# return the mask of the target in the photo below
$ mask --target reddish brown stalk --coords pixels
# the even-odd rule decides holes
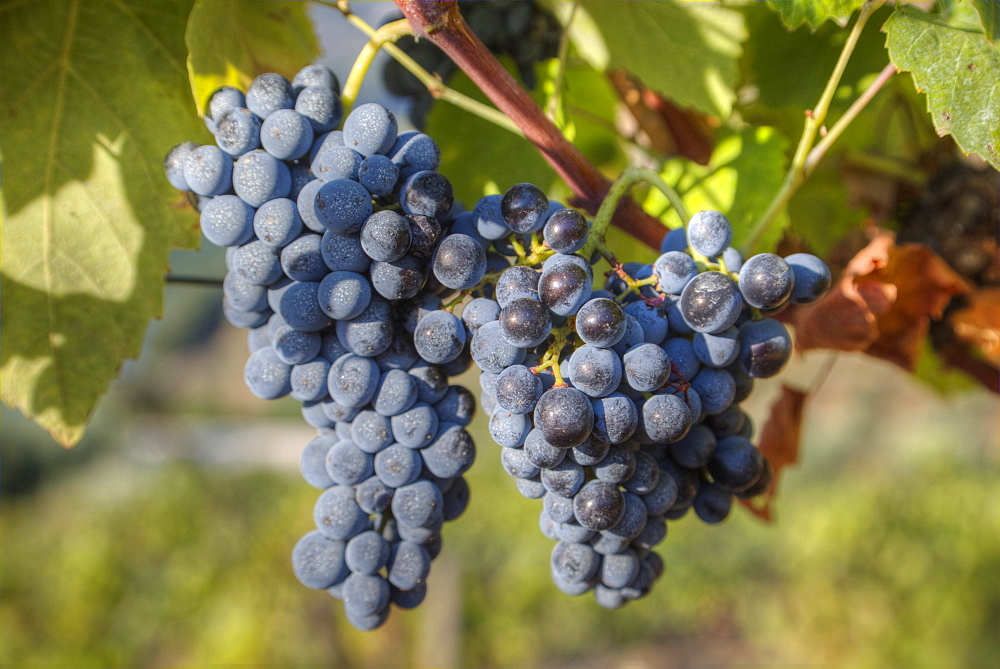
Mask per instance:
[[[497,60],[467,25],[458,10],[456,0],[393,0],[411,23],[416,34],[429,39],[445,52],[497,107],[517,125],[574,193],[572,204],[593,213],[597,211],[611,183],[548,119],[528,94]],[[612,223],[653,248],[657,248],[666,230],[661,222],[644,212],[634,200],[624,197]]]

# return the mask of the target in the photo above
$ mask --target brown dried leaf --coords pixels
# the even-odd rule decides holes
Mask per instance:
[[[851,259],[837,283],[826,297],[811,307],[792,311],[783,319],[796,325],[797,344],[801,349],[824,348],[847,351],[864,351],[870,355],[890,361],[910,371],[914,369],[929,328],[931,318],[940,318],[952,295],[968,290],[967,283],[927,246],[912,243],[896,246],[891,233],[879,232],[869,244]]]
[[[772,405],[770,415],[761,432],[759,447],[762,453],[770,463],[774,472],[774,478],[769,488],[763,495],[751,500],[740,500],[753,514],[768,522],[772,519],[773,503],[781,473],[785,467],[798,462],[801,423],[805,401],[807,397],[806,393],[783,384],[782,393]]]
[[[954,332],[959,339],[979,350],[984,358],[996,366],[1000,366],[1000,287],[986,287],[970,293],[967,299],[967,305],[951,313],[951,322]]]

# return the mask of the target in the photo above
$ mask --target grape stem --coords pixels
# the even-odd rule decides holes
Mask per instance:
[[[441,0],[434,2],[417,2],[405,0],[393,0],[413,26],[415,35],[425,36],[438,46],[522,132],[574,193],[571,203],[591,213],[596,212],[611,186],[609,181],[562,133],[471,30],[460,14],[455,0]],[[663,234],[663,224],[647,213],[631,198],[625,198],[614,219],[614,224],[653,248],[657,247]]]
[[[814,109],[807,112],[803,132],[784,181],[765,212],[754,225],[742,250],[745,257],[751,255],[796,191],[815,168],[830,146],[843,132],[847,126],[882,87],[896,69],[890,63],[869,87],[855,102],[819,143],[814,146],[814,142],[823,125],[832,100],[861,33],[871,15],[884,4],[885,0],[866,0],[862,7],[823,92]]]
[[[588,258],[597,250],[614,266],[618,264],[617,259],[606,246],[605,239],[607,229],[627,192],[636,184],[646,182],[654,186],[664,194],[684,225],[688,221],[689,215],[679,194],[654,171],[644,167],[633,166],[625,169],[608,191],[598,210],[588,236],[588,242],[580,252],[584,258]],[[661,223],[655,247],[659,245],[659,240],[663,235],[663,223]]]
[[[504,114],[493,108],[444,85],[439,78],[427,71],[405,52],[393,43],[397,39],[403,35],[399,35],[394,39],[383,42],[373,49],[372,57],[381,47],[425,86],[434,98],[443,100],[518,135],[523,136],[521,129]],[[378,32],[351,10],[347,2],[331,2],[327,0],[315,0],[320,4],[334,8],[341,12],[348,22],[372,39]],[[414,34],[411,28],[405,34]],[[345,117],[348,106],[345,101]],[[345,92],[348,90],[345,84]]]
[[[351,69],[342,91],[343,113],[344,118],[349,114],[357,98],[358,92],[366,75],[379,50],[388,43],[392,43],[404,36],[413,34],[408,21],[401,19],[384,25],[371,34],[355,61]]]
[[[553,340],[540,362],[537,366],[529,368],[536,375],[546,369],[550,369],[555,379],[555,388],[560,388],[568,386],[561,374],[560,365],[560,355],[562,351],[570,341],[575,332],[575,317],[569,317],[563,327],[551,329]]]

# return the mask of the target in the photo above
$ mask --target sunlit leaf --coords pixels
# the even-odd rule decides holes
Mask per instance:
[[[733,225],[734,233],[733,245],[738,246],[746,241],[753,224],[766,209],[771,199],[783,181],[785,172],[787,139],[771,127],[748,128],[719,142],[707,166],[700,166],[683,159],[674,159],[666,162],[662,177],[679,191],[690,213],[706,209],[714,209],[725,213]],[[652,192],[647,200],[646,209],[655,215],[662,211],[667,222],[676,225],[682,223],[659,192]],[[788,223],[787,214],[781,212],[763,239],[761,248],[772,248]]]
[[[768,0],[768,6],[778,13],[786,26],[791,29],[797,28],[804,23],[814,30],[828,20],[833,20],[843,25],[853,12],[864,4],[864,0]]]
[[[0,138],[4,175],[0,194],[2,214],[2,351],[3,401],[37,421],[65,446],[76,443],[97,400],[117,374],[123,359],[138,356],[148,321],[161,313],[164,276],[171,247],[195,247],[198,239],[197,218],[180,206],[184,199],[164,179],[161,163],[170,146],[186,139],[204,140],[204,129],[190,110],[183,36],[190,4],[173,0],[74,0],[56,3],[8,3],[0,7],[0,123],[4,130]]]
[[[951,135],[965,153],[978,153],[996,169],[1000,169],[1000,95],[1000,52],[991,45],[984,34],[954,27],[939,18],[909,6],[901,6],[885,24],[886,44],[892,61],[900,70],[912,72],[916,86],[927,93],[927,107],[939,135]]]
[[[606,63],[590,63],[600,69],[623,69],[640,78],[645,85],[676,101],[679,105],[724,118],[729,116],[735,98],[735,89],[739,75],[738,61],[742,52],[742,42],[747,38],[742,15],[733,10],[716,6],[703,6],[699,3],[649,2],[624,3],[605,0],[585,0],[581,6],[600,29],[608,56]],[[595,49],[587,48],[585,55]]]
[[[994,0],[972,0],[973,5],[979,14],[981,22],[987,36],[991,41],[995,42],[1000,34],[1000,5]]]
[[[264,72],[276,72],[290,78],[302,67],[312,61],[318,53],[318,46],[307,11],[310,3],[281,1],[197,0],[188,24],[185,38],[189,53],[187,64],[192,90],[199,114],[203,113],[210,95],[222,85],[231,85],[245,90],[254,77]]]

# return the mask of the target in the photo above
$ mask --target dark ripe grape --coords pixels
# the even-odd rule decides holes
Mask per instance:
[[[589,279],[593,281],[593,271],[589,261],[578,255],[574,254],[566,254],[556,253],[547,258],[542,264],[542,272],[554,267],[568,262],[576,265],[585,271]]]
[[[794,274],[794,283],[791,295],[791,302],[798,304],[809,304],[817,301],[828,291],[832,283],[832,279],[829,267],[819,258],[814,255],[806,253],[796,253],[788,256],[784,259],[790,267]]]
[[[369,516],[361,510],[355,499],[355,491],[353,487],[337,485],[328,489],[318,498],[314,508],[314,520],[318,529],[325,537],[335,540],[346,540],[369,528]]]
[[[440,163],[440,150],[435,141],[429,136],[423,133],[415,131],[406,131],[398,134],[396,141],[387,154],[399,170],[400,176],[404,179],[417,172],[425,170],[436,170]]]
[[[524,360],[525,351],[509,343],[503,334],[500,321],[490,321],[481,326],[476,332],[470,345],[471,356],[478,366],[484,371],[497,373],[514,364],[518,364]]]
[[[501,213],[508,227],[516,233],[525,233],[539,230],[545,224],[544,215],[547,211],[549,204],[548,200],[543,191],[533,184],[527,183],[519,183],[508,189],[501,200]]]
[[[232,185],[236,195],[253,207],[259,207],[268,200],[288,196],[291,186],[291,175],[285,163],[263,150],[255,149],[241,156],[232,168]],[[191,154],[197,154],[200,148]]]
[[[642,496],[649,517],[661,516],[673,506],[678,496],[678,484],[676,479],[661,468],[656,486],[649,492]]]
[[[501,211],[502,195],[489,195],[480,199],[473,211],[473,222],[478,233],[485,240],[497,240],[510,234],[510,230],[507,226]]]
[[[316,86],[309,86],[299,91],[296,100],[295,111],[308,119],[312,127],[314,134],[318,135],[333,130],[340,122],[343,112],[342,102],[338,94],[329,87],[318,85]]]
[[[546,306],[537,300],[529,298],[518,298],[513,300],[501,310],[498,323],[504,338],[510,345],[520,348],[529,348],[541,344],[548,337],[552,327],[549,311]]]
[[[714,454],[708,465],[708,470],[717,485],[730,492],[740,492],[749,488],[762,476],[764,469],[764,459],[759,450],[747,439],[737,436],[730,436],[719,440]]]
[[[292,565],[296,578],[307,587],[315,589],[325,589],[342,582],[351,572],[345,560],[345,550],[346,544],[342,541],[333,540],[314,530],[308,533],[299,540],[292,552]]]
[[[713,415],[720,413],[733,403],[735,396],[735,383],[727,370],[704,367],[690,382],[691,388],[698,394],[703,410],[706,414]]]
[[[417,214],[406,216],[410,229],[410,235],[411,241],[408,253],[418,258],[427,258],[431,257],[442,235],[442,229],[440,223],[434,217]]]
[[[607,442],[592,434],[582,443],[569,449],[566,455],[574,462],[584,467],[596,465],[606,457],[611,445]]]
[[[424,170],[409,176],[400,188],[399,198],[401,207],[405,214],[430,216],[440,221],[446,221],[454,203],[454,195],[451,183],[440,173],[430,170]]]
[[[554,388],[543,393],[534,410],[534,425],[541,430],[544,437],[552,445],[558,448],[568,448],[582,443],[589,435],[593,426],[594,416],[590,400],[580,391],[573,388]]]
[[[766,309],[778,307],[786,301],[792,293],[794,278],[793,270],[782,257],[769,253],[762,253],[753,256],[746,260],[739,273],[739,288],[745,302],[755,307]]]
[[[281,109],[293,109],[295,100],[290,82],[281,75],[274,73],[264,73],[255,78],[247,88],[246,97],[246,104],[247,108],[262,119],[266,119],[271,113]]]
[[[433,364],[439,364],[451,361],[458,357],[466,342],[466,333],[464,325],[454,314],[446,311],[434,311],[420,319],[414,332],[414,344],[417,351],[424,360]]]
[[[425,403],[419,402],[407,411],[390,418],[390,422],[395,440],[400,444],[409,448],[419,449],[429,445],[438,431],[439,419],[432,407]]]
[[[707,417],[705,422],[712,430],[719,437],[727,436],[739,433],[742,429],[747,416],[739,406],[735,403],[719,414]]]
[[[244,93],[238,88],[231,86],[223,86],[212,93],[207,104],[207,117],[213,120],[217,126],[223,114],[232,109],[237,108],[246,108],[246,102]]]
[[[436,295],[424,293],[414,299],[397,305],[396,313],[404,329],[408,332],[412,334],[416,329],[420,319],[432,312],[440,310],[443,305],[442,300]]]
[[[601,564],[601,558],[588,544],[560,542],[554,547],[551,557],[551,566],[553,574],[561,580],[570,583],[583,583],[591,579],[597,572]]]
[[[350,432],[350,439],[363,451],[374,454],[392,444],[393,438],[389,418],[371,410],[364,410],[359,413],[351,423]],[[405,375],[401,370],[393,370],[394,372]]]
[[[687,234],[685,228],[677,228],[669,231],[663,238],[660,245],[660,254],[672,251],[684,252],[687,248]]]
[[[671,443],[677,441],[687,434],[693,421],[692,412],[680,395],[654,395],[644,404],[642,414],[643,425],[647,433],[655,443]]]
[[[354,537],[348,541],[345,553],[345,561],[352,572],[370,575],[379,571],[387,564],[390,553],[390,546],[381,535],[374,531],[369,530]]]
[[[602,531],[613,527],[620,522],[625,512],[625,500],[623,495],[615,484],[600,480],[593,480],[584,485],[574,498],[574,514],[578,523],[582,526],[595,531]]]
[[[545,222],[543,234],[545,241],[551,248],[559,253],[571,254],[579,250],[585,245],[589,231],[589,227],[584,216],[577,211],[569,208],[565,208],[554,211]]]
[[[540,378],[523,365],[514,365],[501,372],[497,379],[494,392],[498,405],[507,411],[518,414],[526,414],[532,412],[543,391],[543,386]]]
[[[530,422],[525,415],[511,413],[498,406],[491,416],[489,423],[489,433],[496,443],[506,448],[520,448],[531,428]]]
[[[388,303],[380,297],[376,295],[371,298],[369,304],[361,314],[352,320],[342,320],[336,322],[336,332],[339,343],[353,353],[365,357],[374,357],[386,351],[391,345],[393,337],[393,326]]]
[[[313,127],[310,120],[292,109],[283,109],[274,112],[265,118],[260,128],[260,143],[266,151],[279,160],[293,160],[301,158],[307,155],[313,142],[314,136]]]
[[[467,332],[470,337],[485,323],[498,320],[501,310],[500,305],[494,300],[487,298],[479,297],[466,304],[462,312],[462,319],[467,329]]]
[[[442,285],[455,290],[464,290],[472,287],[479,283],[486,271],[486,254],[482,247],[473,239],[467,235],[453,234],[445,238],[438,246],[433,258],[432,266],[434,275]]]
[[[298,237],[302,231],[303,225],[295,201],[288,198],[278,198],[264,203],[253,215],[253,229],[259,240],[263,243],[276,248],[280,248],[286,246]]]
[[[556,466],[541,471],[540,477],[543,484],[549,492],[569,499],[578,492],[585,482],[586,475],[583,468],[568,458],[566,458]]]
[[[622,483],[625,490],[636,495],[644,495],[653,491],[656,487],[659,481],[659,468],[654,458],[650,455],[642,451],[635,452],[636,467],[631,478]]]
[[[591,280],[587,272],[577,264],[569,262],[561,262],[543,270],[539,282],[538,289],[540,300],[554,313],[561,316],[567,316],[576,313],[585,301],[591,296]]]
[[[341,357],[331,365],[328,381],[330,395],[334,400],[347,407],[362,407],[372,399],[378,387],[381,377],[378,367],[371,359],[349,354]]]
[[[443,517],[445,521],[451,521],[456,519],[462,515],[467,507],[470,497],[470,489],[468,484],[464,478],[459,476],[444,494],[444,502],[445,508]]]
[[[751,378],[769,378],[777,374],[789,360],[792,350],[792,343],[788,332],[783,324],[773,319],[767,318],[759,321],[749,321],[740,326],[740,335],[742,346],[739,357],[740,366]]]
[[[713,257],[722,253],[732,240],[732,227],[727,218],[721,212],[710,210],[704,210],[693,215],[687,225],[687,241],[691,248],[696,252],[709,257]]]
[[[340,84],[335,74],[326,66],[319,64],[311,64],[304,67],[295,74],[292,80],[291,84],[293,92],[297,95],[305,88],[311,86],[320,86],[331,89],[335,94],[339,95],[340,89]]]
[[[595,536],[595,532],[578,524],[575,520],[561,523],[556,527],[556,533],[559,540],[571,543],[583,543],[588,541]]]
[[[390,210],[383,210],[374,213],[366,219],[361,230],[360,237],[361,247],[370,258],[375,261],[390,262],[400,259],[407,253],[411,244],[411,229],[410,222],[405,218]]]
[[[547,514],[554,522],[559,523],[574,521],[573,498],[548,490],[543,498],[543,512]]]
[[[442,423],[449,422],[463,426],[467,426],[474,417],[476,406],[475,396],[465,386],[450,385],[446,394],[441,400],[433,405]]]
[[[655,344],[643,343],[630,349],[622,358],[626,378],[629,386],[640,392],[653,392],[664,386],[668,380],[671,372],[671,362],[666,352],[662,347]]]
[[[679,464],[690,469],[699,469],[708,463],[716,448],[716,436],[710,428],[703,424],[697,424],[681,439],[671,444],[670,449],[671,457]]]
[[[519,448],[503,448],[501,451],[501,463],[506,473],[511,476],[518,479],[534,479],[540,475],[540,469],[529,460],[524,450]]]
[[[696,333],[692,341],[694,353],[701,363],[711,367],[719,368],[728,366],[738,358],[740,351],[741,343],[739,332],[736,327],[730,327],[723,331],[715,334],[704,333],[700,332]]]
[[[631,546],[644,552],[651,551],[666,538],[667,530],[667,525],[661,514],[654,516],[647,516],[647,522],[642,532],[632,541]],[[662,560],[660,566],[660,573],[662,573]],[[657,554],[656,559],[660,559]],[[643,501],[647,499],[644,496]]]
[[[612,349],[622,357],[631,347],[645,342],[645,334],[638,320],[632,315],[625,313],[625,332],[621,340]]]
[[[737,285],[727,276],[719,272],[710,271],[699,274],[686,285],[681,295],[678,306],[685,323],[695,331],[711,333],[721,332],[735,324],[743,307],[743,302]]]
[[[615,484],[623,483],[633,475],[636,465],[635,454],[620,445],[612,445],[603,459],[593,467],[594,474],[600,480]]]
[[[430,473],[441,478],[454,478],[466,472],[473,464],[476,453],[475,445],[469,433],[459,425],[444,423],[440,426],[438,434],[432,443],[420,451],[425,466]]]
[[[628,325],[624,311],[615,301],[607,298],[595,298],[588,301],[580,307],[575,323],[576,332],[585,343],[602,348],[611,348],[620,342],[624,336]]]
[[[524,447],[524,452],[528,460],[534,465],[542,469],[546,469],[554,467],[560,464],[566,456],[567,449],[556,448],[547,442],[541,432],[537,428],[531,430],[525,440]]]
[[[309,167],[316,179],[324,182],[342,178],[357,180],[362,159],[361,155],[352,149],[329,141],[324,141],[311,159]]]
[[[224,111],[221,116],[213,117],[216,119],[215,136],[217,145],[225,152],[236,157],[261,146],[261,119],[246,108],[235,107]]]
[[[592,397],[602,397],[614,392],[621,382],[622,374],[622,363],[618,355],[611,350],[585,344],[574,351],[569,361],[569,377],[575,387]]]
[[[399,176],[398,169],[388,157],[378,154],[373,154],[363,159],[358,167],[358,181],[375,197],[388,197],[392,192]]]
[[[369,269],[371,261],[361,248],[359,234],[342,234],[327,230],[323,235],[320,251],[327,266],[332,271],[342,270],[363,273]]]
[[[716,524],[722,522],[729,514],[733,501],[733,494],[714,484],[702,484],[693,502],[694,511],[701,520],[708,524]]]
[[[244,373],[244,380],[251,393],[263,399],[275,399],[287,395],[291,390],[291,366],[280,360],[273,348],[266,347],[252,353],[245,366]]]
[[[774,479],[774,471],[770,462],[765,457],[763,471],[757,481],[750,487],[742,491],[735,493],[736,497],[746,499],[755,497],[765,493],[770,487]]]
[[[680,294],[689,281],[698,274],[698,269],[693,259],[688,254],[678,251],[672,251],[663,254],[654,262],[653,272],[658,278],[662,291],[671,294]]]
[[[622,443],[632,436],[637,427],[638,413],[634,403],[630,398],[619,392],[615,392],[605,397],[592,399],[592,404],[594,415],[593,435],[602,440],[615,444]]]
[[[191,191],[184,177],[184,167],[187,156],[194,150],[200,147],[196,142],[187,141],[176,145],[171,148],[165,158],[163,166],[167,178],[171,185],[178,190],[185,191]]]
[[[672,363],[672,371],[675,366],[677,371],[672,372],[672,377],[679,375],[685,381],[690,381],[698,372],[701,365],[694,351],[692,342],[682,337],[673,337],[663,343],[663,347]]]
[[[627,492],[623,494],[625,501],[625,511],[621,520],[613,527],[602,531],[602,535],[609,539],[620,538],[626,543],[639,536],[645,526],[647,519],[646,507],[639,496]]]
[[[387,571],[387,580],[394,586],[402,590],[408,590],[419,586],[424,583],[430,569],[430,557],[424,547],[412,542],[404,540],[394,547],[391,553]]]
[[[396,141],[398,125],[395,116],[387,109],[378,103],[368,103],[356,107],[347,117],[344,123],[343,136],[345,146],[352,148],[364,156],[368,156],[375,153],[384,154],[388,153]]]
[[[279,260],[286,276],[295,281],[320,281],[327,275],[328,269],[324,263],[321,251],[321,235],[314,233],[304,233],[280,250]]]
[[[539,272],[529,267],[517,265],[504,270],[497,280],[495,288],[495,298],[501,308],[505,307],[513,300],[519,298],[527,298],[538,300],[537,288],[539,279]]]
[[[661,344],[665,339],[668,333],[668,323],[661,308],[649,305],[641,301],[637,301],[626,305],[623,310],[627,314],[635,318],[642,330],[644,342],[655,344]]]
[[[332,446],[336,443],[336,439],[331,435],[323,435],[315,438],[306,445],[300,457],[300,470],[307,483],[314,487],[322,490],[335,485],[326,470],[326,456]]]
[[[210,145],[192,147],[184,157],[183,170],[183,179],[189,190],[199,195],[206,196],[213,196],[220,195],[229,190],[233,183],[233,162],[231,157],[216,146]],[[175,179],[179,181],[179,175],[175,174]]]
[[[236,246],[245,244],[254,238],[254,223],[255,210],[239,198],[233,195],[221,195],[210,199],[202,208],[200,214],[201,230],[207,239],[218,246]]]

